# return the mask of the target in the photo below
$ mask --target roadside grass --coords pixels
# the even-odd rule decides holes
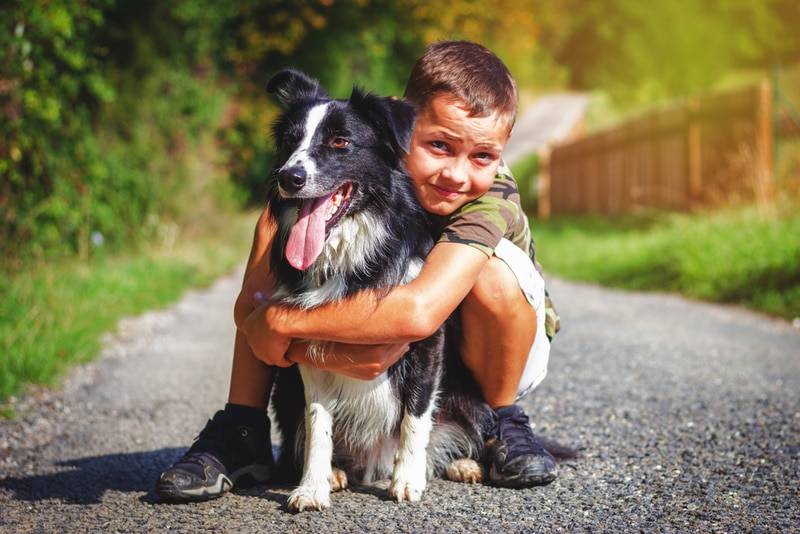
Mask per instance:
[[[69,261],[33,266],[0,279],[0,346],[3,356],[0,360],[0,416],[10,416],[14,411],[5,403],[11,396],[22,392],[29,384],[56,385],[70,365],[94,360],[102,349],[101,334],[115,330],[120,319],[165,306],[177,300],[189,288],[207,286],[223,273],[230,271],[246,259],[257,214],[250,213],[231,216],[217,222],[200,237],[187,234],[178,239],[174,236],[136,251],[105,257],[99,250],[89,262]]]
[[[742,207],[715,212],[692,214],[647,213],[615,219],[581,218],[556,218],[550,221],[532,221],[532,229],[537,245],[537,256],[547,271],[564,278],[626,289],[677,292],[692,298],[715,302],[739,304],[770,315],[790,320],[800,316],[800,201],[784,199],[766,210],[753,207]]]

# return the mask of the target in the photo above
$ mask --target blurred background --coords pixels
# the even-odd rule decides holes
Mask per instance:
[[[172,301],[187,287],[205,284],[245,260],[270,161],[269,127],[278,109],[263,90],[271,74],[285,66],[301,69],[321,80],[334,96],[347,97],[354,83],[381,94],[401,95],[410,67],[427,44],[440,39],[470,39],[488,46],[506,62],[520,85],[522,113],[554,94],[582,94],[588,102],[566,136],[548,140],[514,162],[545,268],[559,275],[613,285],[674,291],[705,299],[742,303],[790,320],[800,314],[798,191],[800,180],[800,38],[800,8],[795,0],[677,0],[650,2],[631,0],[88,0],[6,0],[0,8],[0,394],[0,399],[29,382],[48,382],[71,362],[89,359],[99,351],[98,332],[113,330],[118,317]]]

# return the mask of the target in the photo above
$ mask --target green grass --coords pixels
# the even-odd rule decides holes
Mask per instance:
[[[627,289],[677,292],[690,297],[709,301],[740,304],[765,313],[791,320],[800,316],[800,211],[796,201],[782,208],[774,207],[766,214],[754,207],[693,215],[679,214],[650,214],[613,220],[588,218],[558,218],[551,221],[532,221],[533,232],[537,245],[537,255],[547,271],[565,278]]]
[[[115,330],[120,319],[175,302],[188,288],[205,286],[246,259],[256,215],[248,214],[229,219],[201,239],[187,235],[173,244],[106,258],[100,257],[88,262],[71,261],[31,267],[0,279],[0,347],[3,356],[0,360],[0,406],[11,396],[20,392],[29,384],[55,385],[70,365],[93,360],[101,352],[101,334]]]

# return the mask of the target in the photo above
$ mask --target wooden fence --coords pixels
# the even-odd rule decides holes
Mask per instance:
[[[623,213],[649,206],[677,210],[691,210],[744,200],[764,201],[772,195],[772,92],[768,82],[736,92],[703,96],[687,100],[684,104],[651,112],[611,129],[554,148],[543,153],[539,186],[539,217],[546,218],[552,214]]]

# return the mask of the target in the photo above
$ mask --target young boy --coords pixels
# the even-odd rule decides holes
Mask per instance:
[[[241,293],[235,306],[236,336],[228,404],[207,425],[188,452],[160,476],[155,489],[163,499],[177,502],[216,498],[236,485],[267,481],[273,468],[267,407],[276,366],[308,364],[302,344],[293,344],[291,339],[318,339],[336,342],[334,355],[322,364],[328,370],[367,380],[378,376],[402,356],[410,342],[429,336],[458,308],[463,328],[461,356],[475,377],[486,402],[495,410],[486,434],[490,482],[506,487],[526,487],[550,483],[558,474],[554,458],[537,443],[525,414],[514,402],[534,389],[545,376],[550,345],[545,329],[545,286],[536,264],[527,219],[521,208],[516,183],[500,160],[516,118],[517,87],[507,68],[494,54],[478,44],[463,42],[439,42],[428,47],[414,66],[404,96],[418,111],[406,164],[419,202],[438,221],[441,233],[417,279],[379,299],[369,293],[306,312],[270,304],[262,295],[271,293],[268,255],[276,227],[267,211],[259,219]]]

